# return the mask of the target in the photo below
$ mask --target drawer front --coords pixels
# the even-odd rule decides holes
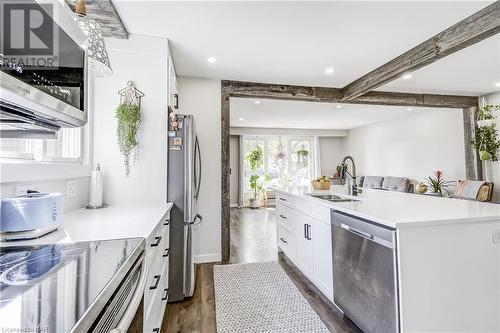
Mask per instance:
[[[285,204],[278,203],[277,208],[277,215],[278,223],[289,224],[292,222],[292,215],[291,208],[288,208],[290,207],[283,205]]]
[[[163,275],[159,283],[158,288],[155,289],[153,297],[153,301],[148,308],[145,308],[145,317],[144,324],[145,322],[144,332],[160,332],[162,320],[164,315],[165,309],[168,299],[168,279],[163,279]],[[162,270],[168,274],[168,261]]]
[[[292,260],[294,260],[296,255],[296,239],[295,235],[294,235],[280,223],[278,223],[278,245],[282,250],[286,256]]]
[[[277,203],[280,204],[285,205],[291,208],[302,212],[306,214],[310,214],[311,206],[306,200],[289,195],[278,193],[277,199]]]

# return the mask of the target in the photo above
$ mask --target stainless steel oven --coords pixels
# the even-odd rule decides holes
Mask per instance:
[[[339,211],[332,211],[332,235],[334,290],[334,303],[365,333],[399,333],[397,276],[396,237],[395,230]]]
[[[33,56],[34,49],[29,47],[14,49],[9,46],[12,42],[5,37],[9,31],[5,31],[9,26],[9,22],[3,23],[0,50],[0,96],[1,124],[2,136],[8,136],[8,131],[24,131],[55,132],[61,127],[79,127],[85,125],[87,121],[87,55],[84,47],[87,37],[73,18],[72,13],[68,6],[59,1],[24,0],[19,2],[4,0],[0,7],[0,16],[9,18],[10,13],[28,11],[35,12],[41,17],[42,23],[41,27],[37,30],[37,38],[51,42],[50,54],[38,55]]]

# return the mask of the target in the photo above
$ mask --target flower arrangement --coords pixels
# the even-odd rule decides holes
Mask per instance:
[[[492,112],[495,110],[500,110],[500,105],[485,105],[479,109],[478,116],[477,125],[475,128],[475,134],[471,143],[475,149],[479,152],[480,159],[486,161],[490,160],[494,161],[498,161],[497,152],[500,148],[500,142],[496,128],[496,125],[494,121],[495,117]]]
[[[438,170],[434,172],[434,177],[430,176],[424,181],[424,184],[431,188],[432,192],[438,194],[442,196],[444,191],[449,195],[448,187],[454,183],[453,181],[447,181],[444,179],[443,172],[439,170]]]

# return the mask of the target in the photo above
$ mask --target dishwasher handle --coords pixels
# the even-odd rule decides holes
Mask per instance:
[[[375,239],[373,235],[362,231],[349,226],[345,224],[342,223],[341,222],[340,227],[344,229],[360,236],[367,239],[371,240]]]

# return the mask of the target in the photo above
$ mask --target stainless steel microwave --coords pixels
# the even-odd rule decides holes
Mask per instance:
[[[43,55],[31,56],[38,50],[30,47],[18,47],[13,51],[9,43],[13,44],[11,31],[5,31],[14,20],[4,19],[2,24],[0,52],[0,129],[2,137],[34,137],[54,134],[62,127],[79,127],[87,124],[87,55],[84,47],[87,37],[73,18],[71,9],[62,1],[32,0],[12,1],[4,0],[0,9],[2,19],[17,11],[17,15],[27,10],[38,14],[38,20],[42,19],[42,24],[38,23],[36,31],[28,25],[28,36],[33,39],[30,34],[41,40],[39,44],[45,39],[51,48]],[[24,28],[12,26],[17,31]],[[11,7],[6,6],[10,3]]]

